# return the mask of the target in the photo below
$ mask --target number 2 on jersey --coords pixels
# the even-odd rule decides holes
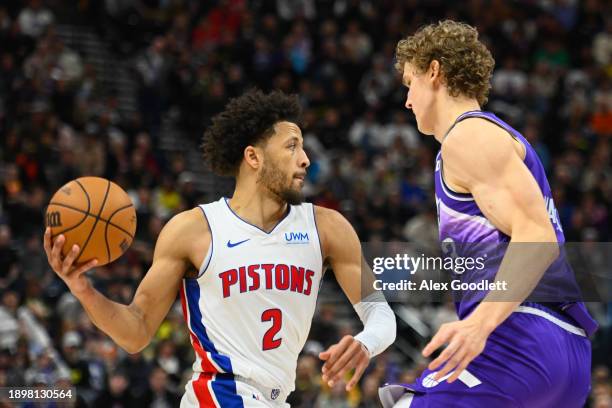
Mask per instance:
[[[261,317],[261,321],[264,322],[272,321],[272,326],[266,332],[263,337],[263,344],[262,342],[263,350],[265,351],[277,348],[281,345],[282,338],[274,339],[275,335],[279,332],[282,327],[282,313],[280,309],[268,309],[263,312]]]

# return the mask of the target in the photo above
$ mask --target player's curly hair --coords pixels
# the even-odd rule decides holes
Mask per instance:
[[[478,40],[478,32],[475,28],[467,24],[449,20],[445,20],[422,27],[413,35],[398,42],[396,49],[396,61],[395,68],[403,74],[404,64],[407,62],[414,66],[420,73],[426,72],[433,60],[437,60],[440,64],[443,81],[447,87],[450,95],[455,97],[461,95],[471,98],[475,98],[481,106],[485,104],[490,88],[490,79],[495,63],[491,54],[484,44]]]
[[[230,100],[223,111],[212,118],[212,125],[204,132],[202,146],[204,159],[214,173],[224,176],[236,176],[243,157],[244,149],[248,146],[264,142],[274,134],[274,125],[279,122],[286,121],[299,124],[301,116],[301,109],[297,95],[288,95],[276,90],[266,94],[260,90],[252,89],[240,96]]]

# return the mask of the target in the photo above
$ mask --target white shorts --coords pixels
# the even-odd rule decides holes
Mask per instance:
[[[185,393],[181,399],[180,408],[276,408],[290,408],[289,404],[285,403],[287,396],[282,391],[265,387],[243,377],[226,374],[195,373],[192,379],[186,384]]]

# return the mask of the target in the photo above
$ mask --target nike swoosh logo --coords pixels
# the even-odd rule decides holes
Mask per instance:
[[[228,248],[232,248],[250,240],[251,239],[245,239],[245,240],[234,243],[232,243],[230,242],[232,241],[228,240],[227,245]]]

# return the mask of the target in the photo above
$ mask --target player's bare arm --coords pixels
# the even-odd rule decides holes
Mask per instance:
[[[362,256],[360,241],[352,226],[341,214],[336,211],[316,206],[315,211],[325,263],[333,269],[337,281],[364,323],[364,331],[355,336],[346,336],[319,355],[325,362],[322,369],[324,380],[331,386],[343,377],[348,370],[356,369],[345,389],[349,390],[358,382],[369,363],[371,357],[379,353],[394,342],[396,330],[394,314],[382,296],[371,291],[364,293],[364,288],[373,288],[369,283],[370,271]],[[372,335],[376,332],[382,336]]]
[[[446,362],[445,366],[436,374],[438,379],[455,369],[448,382],[454,381],[474,358],[483,351],[488,335],[507,318],[535,287],[545,271],[558,255],[557,239],[546,209],[543,196],[535,180],[523,162],[522,149],[504,130],[482,119],[471,119],[459,123],[441,146],[444,163],[444,178],[451,188],[471,193],[478,206],[495,227],[511,237],[511,242],[496,276],[496,281],[506,281],[512,292],[501,301],[495,301],[491,292],[468,318],[442,326],[423,351],[425,357],[444,344],[449,345],[429,366],[433,371]],[[533,244],[521,246],[520,253],[511,243],[528,242]]]
[[[95,260],[82,266],[72,264],[80,250],[76,245],[63,260],[60,252],[65,238],[60,234],[52,244],[49,230],[45,230],[44,245],[49,263],[57,274],[66,284],[74,295],[81,303],[94,324],[113,339],[117,344],[130,353],[138,352],[147,346],[175,300],[182,278],[194,269],[193,265],[200,265],[203,259],[195,259],[205,255],[210,241],[208,227],[200,209],[196,208],[176,215],[163,228],[156,243],[152,265],[138,287],[132,302],[128,306],[110,300],[95,289],[84,273],[96,265]]]

